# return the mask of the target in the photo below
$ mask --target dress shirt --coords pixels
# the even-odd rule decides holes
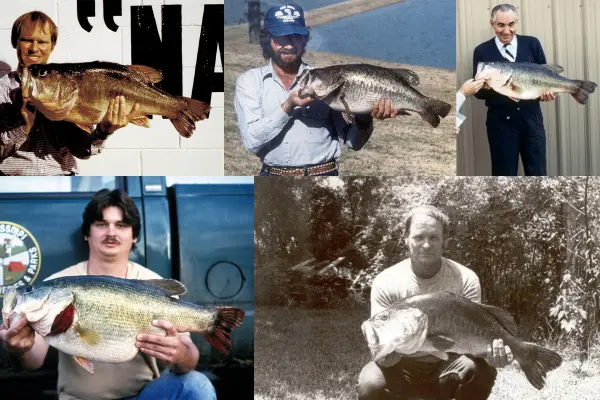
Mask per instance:
[[[507,48],[504,47],[504,43],[503,43],[499,40],[497,36],[495,38],[495,43],[503,57],[512,62],[516,61],[518,44],[517,35],[514,35],[512,40],[507,47]],[[506,49],[508,49],[513,56],[511,57],[507,54],[506,53]]]

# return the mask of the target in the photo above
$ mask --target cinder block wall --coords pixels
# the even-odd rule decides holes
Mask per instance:
[[[204,8],[204,4],[223,4],[223,0],[122,0],[122,16],[113,17],[119,28],[116,32],[111,31],[104,22],[103,0],[95,0],[95,15],[87,20],[94,27],[89,33],[80,26],[77,16],[77,0],[27,0],[3,2],[0,18],[0,75],[4,75],[7,71],[16,69],[17,63],[16,50],[10,45],[10,33],[14,20],[26,12],[39,10],[49,15],[59,27],[58,41],[49,62],[82,62],[98,60],[116,62],[127,65],[131,63],[131,6],[152,5],[159,35],[161,33],[161,5],[177,4],[182,6],[183,96],[191,97]],[[209,119],[196,123],[197,128],[193,136],[187,139],[180,136],[169,120],[154,116],[149,129],[130,125],[119,130],[107,140],[102,154],[80,161],[80,174],[85,175],[224,175],[224,99],[223,92],[213,92],[211,100],[212,109]],[[223,72],[218,49],[214,59],[206,60],[207,64],[215,62],[215,72]]]

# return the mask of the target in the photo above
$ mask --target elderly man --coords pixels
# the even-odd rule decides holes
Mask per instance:
[[[26,122],[21,112],[23,102],[20,79],[17,72],[12,72],[0,79],[0,175],[74,175],[78,173],[77,158],[85,159],[100,152],[107,137],[116,130],[129,123],[124,96],[117,96],[111,100],[109,110],[104,119],[90,135],[71,123],[50,121],[40,113],[36,113],[34,125],[28,133],[24,128]],[[32,11],[21,16],[14,22],[11,34],[11,42],[17,53],[19,68],[37,64],[46,64],[57,42],[58,30],[51,18],[39,11]],[[23,110],[29,119],[33,118],[35,110],[28,107]]]
[[[504,367],[513,356],[509,347],[504,345],[501,339],[496,339],[488,347],[488,356],[487,360],[470,356],[449,354],[449,360],[444,361],[430,354],[419,352],[410,355],[390,354],[381,363],[388,367],[381,366],[371,360],[360,373],[357,389],[360,400],[377,400],[402,398],[474,400],[487,399],[493,387],[496,375],[496,367]],[[452,260],[442,257],[443,251],[448,238],[449,218],[435,207],[427,206],[414,209],[407,214],[404,226],[404,238],[410,254],[409,258],[383,271],[374,279],[371,292],[371,317],[403,298],[413,295],[444,291],[463,296],[475,302],[481,302],[481,289],[478,277],[473,271]]]
[[[492,164],[492,176],[513,176],[518,174],[518,161],[520,153],[526,175],[546,176],[546,138],[539,101],[555,100],[554,93],[543,93],[539,100],[526,100],[516,101],[488,89],[479,91],[475,96],[484,100],[488,108],[486,124]],[[473,70],[475,74],[479,62],[503,61],[508,62],[524,62],[546,64],[546,59],[539,40],[534,37],[517,35],[518,14],[514,6],[507,4],[500,4],[492,9],[490,24],[495,33],[494,38],[481,44],[475,48],[473,56]]]
[[[57,390],[61,400],[96,399],[116,399],[127,398],[133,400],[176,399],[216,400],[215,389],[206,376],[194,370],[199,358],[199,352],[188,333],[178,333],[170,321],[156,321],[154,325],[165,330],[166,337],[148,334],[138,334],[136,345],[140,351],[132,360],[120,364],[94,363],[94,373],[90,374],[80,365],[82,361],[59,351],[58,378]],[[82,232],[89,249],[89,259],[52,275],[48,279],[70,276],[95,275],[105,275],[130,279],[162,279],[159,275],[128,259],[130,252],[135,246],[141,230],[139,211],[131,198],[122,191],[103,189],[95,194],[83,212]],[[42,366],[48,350],[48,343],[22,319],[11,327],[0,325],[0,343],[19,360],[22,366],[29,369],[36,369]],[[169,372],[159,375],[157,361],[169,368]]]
[[[263,164],[260,176],[277,175],[338,175],[337,159],[342,153],[342,144],[355,151],[360,150],[371,136],[373,129],[373,117],[380,119],[391,118],[397,116],[397,109],[392,109],[390,100],[381,100],[370,115],[357,115],[354,123],[350,124],[344,120],[341,113],[332,109],[323,101],[310,98],[300,99],[298,95],[298,78],[304,70],[312,68],[302,61],[309,35],[302,8],[294,4],[272,6],[266,13],[260,39],[264,58],[270,61],[267,65],[246,72],[237,79],[235,93],[235,107],[242,140],[246,148],[257,155]]]

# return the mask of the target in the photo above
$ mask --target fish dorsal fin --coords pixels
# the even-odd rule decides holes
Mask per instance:
[[[138,280],[137,283],[144,284],[159,289],[163,291],[170,296],[175,295],[184,295],[187,291],[184,285],[180,282],[176,280],[172,279],[153,279],[151,280]]]
[[[398,76],[405,81],[411,86],[418,86],[420,82],[418,75],[413,71],[411,70],[399,68],[392,69],[392,71]]]
[[[558,65],[554,64],[544,64],[545,67],[553,71],[558,74],[562,73],[564,70],[564,68]]]
[[[129,65],[128,68],[132,70],[141,74],[149,80],[150,82],[155,83],[162,81],[163,77],[161,72],[153,68],[147,66],[141,65]]]
[[[518,328],[511,314],[501,308],[489,305],[477,304],[477,306],[482,308],[486,312],[492,316],[497,322],[513,336],[517,336],[517,332]]]

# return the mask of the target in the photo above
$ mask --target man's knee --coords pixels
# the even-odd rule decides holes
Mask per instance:
[[[358,393],[358,400],[382,400],[387,398],[386,381],[384,376],[379,366],[374,362],[372,361],[365,365],[359,375],[358,382],[356,389]]]
[[[180,398],[185,399],[212,400],[216,400],[216,394],[215,389],[210,380],[203,374],[197,371],[191,371],[181,375],[176,375],[180,381],[181,387]]]

